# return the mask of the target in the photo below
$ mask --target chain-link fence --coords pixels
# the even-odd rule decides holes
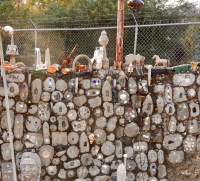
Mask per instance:
[[[200,61],[200,22],[196,22],[192,23],[161,24],[145,25],[138,25],[138,33],[135,37],[135,32],[136,26],[124,26],[124,53],[123,62],[125,56],[134,52],[134,43],[137,36],[137,41],[136,52],[146,57],[145,62],[147,64],[154,64],[152,57],[156,54],[162,58],[169,59],[172,65],[176,65],[190,62],[191,61]],[[110,61],[110,67],[115,59],[116,41],[116,27],[98,27],[96,28],[87,28],[53,29],[19,29],[15,30],[14,38],[14,42],[18,47],[20,55],[16,57],[16,62],[24,62],[28,66],[33,66],[35,60],[34,57],[35,53],[34,52],[35,47],[40,48],[42,55],[42,60],[44,61],[45,48],[50,48],[51,63],[58,63],[59,55],[65,51],[71,52],[74,46],[78,43],[79,47],[74,55],[85,54],[91,58],[92,58],[94,53],[95,48],[100,46],[98,42],[102,30],[106,30],[109,41],[107,48],[107,56]],[[3,45],[5,50],[10,41],[9,39],[4,37],[3,40]],[[9,60],[9,56],[6,56],[5,60]]]

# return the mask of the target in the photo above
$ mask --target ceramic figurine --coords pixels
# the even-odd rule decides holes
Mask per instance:
[[[94,134],[92,133],[88,136],[90,144],[93,144],[94,140]]]
[[[21,181],[40,181],[41,167],[41,162],[40,158],[36,153],[28,152],[24,152],[22,155],[20,164],[21,174]]]
[[[48,65],[49,67],[51,63],[50,62],[50,58],[49,51],[48,47],[45,53],[45,61],[46,62],[42,63],[41,58],[41,53],[40,48],[35,48],[36,56],[36,70],[47,69]]]
[[[88,71],[88,67],[86,65],[82,65],[78,62],[76,62],[76,70],[79,71]]]
[[[166,66],[170,64],[170,60],[163,59],[159,59],[161,58],[157,55],[155,55],[151,58],[154,59],[155,59],[156,63],[154,66],[154,67],[160,65],[158,64],[163,64],[164,67],[168,67]]]
[[[196,62],[191,62],[191,67],[193,71],[196,71],[198,66],[198,63]]]
[[[133,67],[132,63],[130,63],[128,69],[128,73],[132,73],[133,71]]]
[[[126,164],[127,154],[124,154],[124,165],[123,163],[118,166],[117,171],[117,181],[126,181]]]

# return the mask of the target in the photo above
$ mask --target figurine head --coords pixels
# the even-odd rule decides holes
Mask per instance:
[[[38,155],[38,154],[30,152],[26,152],[22,154],[21,163],[20,161],[21,177],[21,181],[40,181],[41,167],[41,161],[39,156]]]
[[[94,141],[94,134],[92,133],[88,136],[90,143],[91,145]]]

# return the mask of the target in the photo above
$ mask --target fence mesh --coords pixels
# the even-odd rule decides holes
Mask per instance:
[[[156,25],[144,25],[138,27],[137,41],[136,52],[146,57],[145,62],[147,64],[154,64],[152,57],[156,54],[163,58],[171,60],[171,65],[176,65],[190,62],[191,61],[200,61],[200,24],[198,23],[182,24]],[[102,28],[68,29],[41,29],[37,30],[25,29],[19,29],[15,31],[14,38],[14,42],[18,47],[20,55],[16,57],[16,62],[23,62],[27,66],[33,66],[34,62],[34,54],[35,42],[37,47],[41,49],[42,57],[42,61],[44,61],[44,55],[47,47],[50,49],[51,63],[58,63],[59,55],[65,51],[71,52],[74,46],[78,43],[79,47],[74,55],[85,54],[92,59],[95,48],[100,46],[98,40],[103,29]],[[135,30],[135,26],[124,27],[124,52],[123,61],[125,61],[124,57],[129,54],[134,52]],[[116,35],[116,27],[104,27],[107,33],[109,40],[107,47],[107,56],[110,61],[110,67],[115,59]],[[10,42],[10,40],[4,36],[3,41],[4,50],[6,50],[7,46]],[[5,60],[9,60],[9,56],[6,56]],[[37,36],[35,36],[35,32],[37,32]]]

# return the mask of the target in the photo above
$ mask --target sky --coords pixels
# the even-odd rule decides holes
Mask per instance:
[[[200,7],[200,0],[188,0],[188,2],[193,3],[199,7]],[[169,0],[169,3],[175,3],[175,4],[179,1],[177,0]]]

